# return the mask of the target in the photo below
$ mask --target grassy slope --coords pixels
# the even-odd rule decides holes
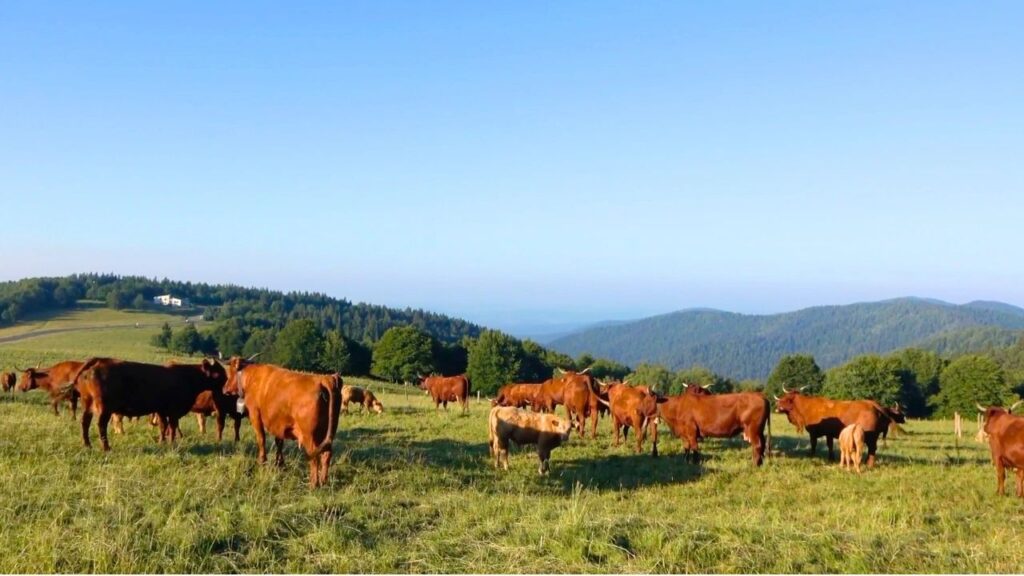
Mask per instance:
[[[337,457],[328,488],[309,492],[301,455],[291,446],[285,470],[256,466],[251,429],[244,423],[242,445],[220,444],[198,434],[194,420],[184,424],[188,436],[174,450],[153,444],[154,432],[144,423],[129,424],[125,437],[113,436],[111,454],[81,449],[77,429],[68,418],[50,416],[39,393],[0,396],[0,506],[0,571],[224,572],[229,571],[322,572],[488,572],[633,571],[1015,572],[1024,564],[1024,519],[1018,499],[994,497],[994,475],[985,448],[968,440],[956,456],[949,422],[911,422],[911,435],[889,441],[878,468],[858,477],[804,455],[807,444],[783,419],[773,421],[779,455],[758,471],[751,468],[748,448],[737,441],[708,441],[709,460],[700,468],[681,462],[679,441],[664,439],[659,460],[610,447],[609,423],[602,421],[598,442],[574,440],[554,453],[551,476],[537,477],[535,455],[525,451],[513,454],[509,473],[491,468],[486,449],[486,406],[475,402],[469,417],[435,413],[421,392],[388,386],[381,396],[389,411],[384,416],[354,415],[343,418],[336,442]],[[39,338],[0,346],[0,366],[13,357],[108,354],[156,361],[164,358],[130,338],[149,339],[141,330],[81,333]]]

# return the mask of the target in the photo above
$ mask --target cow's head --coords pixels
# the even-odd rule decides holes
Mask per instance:
[[[996,423],[1001,417],[1011,415],[1012,411],[1024,402],[1024,401],[1018,401],[1009,408],[1005,408],[996,406],[984,407],[979,404],[976,404],[977,409],[984,414],[984,430],[986,434],[993,435]]]
[[[49,374],[45,371],[41,371],[36,368],[23,369],[20,380],[17,385],[17,389],[22,392],[26,392],[35,389],[39,387],[39,380],[44,378]]]
[[[384,408],[381,402],[375,397],[371,397],[371,410],[377,414],[381,414],[384,412]]]
[[[906,417],[905,413],[902,409],[899,404],[894,402],[894,404],[890,407],[886,407],[886,412],[890,419],[894,422],[900,424],[906,423]]]
[[[563,442],[568,441],[573,425],[570,420],[560,418],[556,416],[548,414],[542,414],[543,426],[543,430],[546,432],[559,435]]]
[[[798,397],[802,396],[801,389],[793,390],[789,390],[783,387],[784,396],[774,396],[776,403],[776,412],[789,415],[797,410],[796,402]]]
[[[222,387],[226,384],[227,378],[227,372],[224,367],[218,361],[205,357],[200,366],[200,370],[209,381],[211,390],[219,386]]]
[[[683,383],[684,389],[684,394],[688,394],[697,396],[712,395],[710,389],[712,385],[708,385],[704,386],[696,384]]]
[[[252,364],[252,360],[259,356],[259,352],[245,359],[237,356],[233,357],[228,360],[224,385],[222,391],[225,394],[241,396],[240,390],[239,375],[246,367]]]

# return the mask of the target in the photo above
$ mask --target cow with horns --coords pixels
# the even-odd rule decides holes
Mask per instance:
[[[583,438],[586,419],[591,418],[592,428],[591,437],[596,438],[599,409],[597,382],[589,372],[590,368],[577,372],[556,368],[558,375],[540,385],[540,389],[536,391],[533,401],[535,409],[545,412],[553,412],[556,405],[564,405],[567,418],[577,430],[581,438]]]
[[[46,368],[39,367],[23,369],[15,367],[21,374],[21,379],[16,388],[23,393],[35,389],[44,389],[50,396],[52,409],[55,415],[59,415],[58,406],[65,400],[69,403],[71,419],[76,418],[78,396],[71,385],[84,363],[76,361],[63,361]]]
[[[996,407],[984,407],[976,405],[979,411],[984,414],[984,430],[988,436],[991,453],[992,461],[996,468],[997,484],[997,494],[1002,496],[1005,492],[1005,482],[1006,468],[1014,469],[1016,476],[1016,496],[1024,499],[1024,417],[1015,415],[1011,412],[1024,401],[1019,401],[1007,409]]]
[[[776,411],[785,415],[796,428],[798,432],[806,430],[810,438],[810,453],[813,457],[816,450],[818,438],[825,437],[828,449],[828,459],[834,459],[834,440],[838,438],[843,429],[852,424],[858,424],[864,430],[864,439],[868,454],[867,461],[868,467],[874,467],[878,436],[889,427],[890,419],[880,405],[873,401],[867,400],[842,401],[802,394],[805,386],[795,390],[789,390],[783,387],[784,396],[775,396],[777,404]]]
[[[664,399],[659,406],[660,419],[668,425],[673,434],[685,443],[685,450],[695,463],[699,461],[699,439],[708,437],[727,438],[742,434],[743,439],[752,445],[752,462],[757,466],[762,465],[765,453],[770,450],[770,403],[761,393],[749,392],[722,394],[712,394],[700,386],[689,385],[682,394]]]
[[[608,407],[612,418],[616,446],[621,444],[621,436],[628,438],[629,429],[633,427],[636,440],[635,452],[640,453],[648,431],[651,433],[653,445],[652,455],[657,457],[658,423],[658,402],[663,400],[646,386],[630,386],[628,381],[607,383],[598,380],[601,392],[608,397],[607,402],[600,393],[595,395],[599,403]]]

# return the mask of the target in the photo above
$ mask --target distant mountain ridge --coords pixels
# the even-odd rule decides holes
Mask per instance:
[[[698,364],[733,378],[765,378],[784,354],[811,353],[823,368],[835,366],[864,353],[884,353],[910,346],[920,346],[944,352],[962,352],[1016,340],[1024,329],[1024,309],[1000,302],[976,301],[961,305],[930,299],[909,297],[889,300],[837,306],[819,306],[782,314],[750,315],[706,309],[690,309],[616,325],[590,328],[553,340],[549,345],[554,349],[574,356],[586,353],[634,365],[643,362],[661,363],[674,370]]]

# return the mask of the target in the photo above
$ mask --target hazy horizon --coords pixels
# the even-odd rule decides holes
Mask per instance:
[[[1024,201],[1024,77],[1017,73],[1024,46],[1022,3],[695,4],[577,2],[492,6],[463,3],[361,2],[280,6],[244,3],[149,5],[113,2],[99,5],[6,3],[0,9],[0,189],[5,210],[0,279],[94,271],[321,292],[353,301],[434,310],[492,326],[553,326],[631,319],[699,307],[760,314],[915,295],[959,303],[980,299],[1024,304],[1024,267],[1016,266]]]

